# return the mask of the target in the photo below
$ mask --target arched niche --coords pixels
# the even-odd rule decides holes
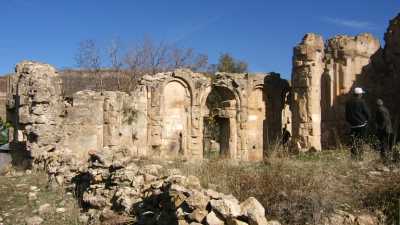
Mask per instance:
[[[238,136],[238,112],[239,102],[238,98],[233,91],[226,87],[222,86],[213,86],[205,101],[203,108],[203,154],[204,158],[228,158],[233,159],[237,156]]]
[[[186,83],[177,79],[169,82],[164,86],[163,94],[162,115],[162,144],[163,154],[170,157],[176,157],[186,155],[188,154],[190,133],[191,107],[191,93]]]

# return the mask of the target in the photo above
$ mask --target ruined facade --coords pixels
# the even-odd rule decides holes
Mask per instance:
[[[143,77],[131,93],[112,91],[97,92],[86,90],[65,95],[57,72],[49,65],[30,62],[24,62],[18,65],[8,87],[8,117],[15,125],[14,139],[24,143],[33,155],[54,151],[84,159],[88,151],[94,149],[109,149],[115,151],[122,151],[127,155],[139,157],[181,158],[194,160],[219,157],[235,160],[250,161],[261,161],[271,144],[280,141],[283,127],[292,133],[292,147],[300,151],[317,150],[339,145],[348,128],[344,119],[344,104],[354,86],[361,86],[369,92],[366,96],[373,112],[375,99],[380,97],[386,102],[394,116],[399,109],[392,96],[398,96],[400,80],[398,75],[400,66],[398,58],[399,52],[400,17],[398,15],[391,23],[385,36],[386,46],[381,48],[378,40],[369,34],[361,34],[355,37],[345,36],[337,36],[325,42],[317,34],[307,34],[299,45],[294,48],[292,80],[290,84],[276,74],[238,74],[220,73],[210,76],[185,70],[179,70]]]
[[[335,36],[324,43],[321,36],[313,34],[307,34],[299,45],[294,49],[292,83],[292,96],[293,144],[297,149],[304,150],[314,149],[319,150],[323,148],[336,147],[342,144],[342,140],[349,128],[345,121],[345,102],[349,98],[354,87],[360,86],[368,92],[365,96],[373,116],[376,99],[382,98],[390,110],[393,116],[393,123],[398,127],[397,116],[399,108],[395,102],[395,96],[399,96],[399,65],[400,15],[391,21],[385,37],[385,45],[382,49],[378,39],[366,33],[352,37],[343,35]],[[372,130],[374,126],[372,122],[370,127]]]
[[[15,139],[24,144],[35,160],[44,161],[48,154],[58,153],[80,161],[86,161],[90,150],[101,150],[122,151],[126,156],[137,157],[182,158],[190,160],[219,157],[233,160],[252,161],[262,160],[270,142],[279,137],[282,126],[282,113],[289,88],[288,84],[276,74],[233,74],[221,73],[211,77],[185,70],[180,70],[143,77],[133,92],[129,93],[114,91],[97,92],[88,90],[76,92],[70,97],[62,96],[61,83],[57,72],[50,65],[31,62],[22,62],[17,66],[15,74],[12,78],[12,87],[8,95],[9,99],[8,106],[9,119],[15,124]],[[43,157],[36,156],[43,153]]]
[[[367,75],[367,69],[371,63],[373,57],[379,51],[380,47],[379,41],[370,34],[361,34],[355,37],[345,36],[337,36],[324,43],[322,37],[314,34],[307,34],[300,45],[296,47],[294,51],[292,80],[293,96],[293,137],[294,145],[297,149],[305,151],[312,149],[319,150],[341,144],[340,138],[345,134],[347,129],[344,115],[345,113],[345,103],[355,86],[361,86],[368,89],[360,80]]]

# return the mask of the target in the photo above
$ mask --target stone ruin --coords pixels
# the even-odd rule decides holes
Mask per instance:
[[[280,141],[282,128],[286,129],[292,133],[291,147],[299,151],[319,150],[340,144],[346,130],[344,118],[344,104],[354,86],[361,86],[369,92],[366,96],[372,108],[377,97],[383,98],[393,115],[395,127],[399,127],[398,107],[393,96],[399,96],[400,72],[400,15],[392,20],[385,36],[385,45],[382,49],[378,40],[368,33],[355,36],[337,36],[325,42],[321,36],[308,33],[294,50],[292,79],[290,83],[276,74],[241,74],[219,73],[209,76],[184,69],[143,77],[132,93],[113,91],[97,92],[88,90],[76,92],[71,97],[63,96],[62,81],[56,70],[49,65],[27,61],[18,64],[14,75],[10,77],[7,93],[7,119],[13,123],[12,148],[21,150],[35,167],[44,168],[49,174],[50,180],[62,184],[72,184],[81,191],[80,200],[90,208],[102,209],[103,214],[89,213],[89,217],[105,216],[112,209],[134,215],[139,221],[146,211],[140,211],[142,206],[151,207],[152,219],[168,215],[165,210],[174,212],[175,217],[166,219],[177,224],[225,224],[267,224],[261,208],[255,199],[245,200],[252,206],[249,214],[235,198],[201,189],[196,178],[173,174],[161,175],[159,165],[149,169],[139,167],[131,160],[142,157],[165,159],[183,159],[193,161],[205,159],[222,158],[237,161],[262,161],[272,144]],[[147,206],[147,200],[154,203]],[[160,208],[158,204],[167,206]]]
[[[381,47],[378,39],[367,33],[361,34],[354,37],[342,35],[336,36],[324,42],[321,36],[314,34],[307,34],[299,45],[294,48],[292,80],[292,95],[293,147],[301,151],[307,151],[311,149],[320,150],[325,148],[341,146],[343,137],[349,129],[344,119],[345,103],[354,87],[360,86],[367,91],[366,97],[373,115],[377,98],[382,98],[391,112],[396,130],[399,130],[399,109],[396,99],[400,94],[399,82],[400,64],[399,57],[400,47],[399,43],[400,37],[400,15],[391,21],[385,37],[385,47]]]
[[[16,74],[12,77],[8,105],[8,114],[15,127],[15,139],[24,144],[34,159],[39,159],[48,152],[61,152],[86,161],[89,150],[100,150],[105,148],[112,150],[123,150],[132,157],[184,158],[190,160],[200,160],[204,158],[219,157],[235,160],[248,161],[261,161],[269,143],[279,137],[283,121],[288,119],[282,119],[282,111],[285,105],[286,94],[289,90],[289,85],[276,74],[264,75],[235,74],[219,73],[212,78],[186,70],[182,70],[143,77],[138,86],[132,93],[114,91],[96,92],[87,90],[78,92],[71,97],[62,97],[61,81],[57,72],[49,65],[31,62],[23,62],[16,66]]]
[[[344,104],[354,86],[362,86],[368,91],[367,98],[373,110],[375,98],[382,97],[395,116],[399,109],[392,99],[399,94],[399,62],[398,57],[399,45],[398,41],[400,15],[392,20],[385,36],[386,46],[382,49],[378,40],[369,34],[361,34],[354,37],[339,35],[325,42],[321,36],[314,34],[307,34],[299,45],[294,48],[292,80],[289,82],[280,78],[279,74],[238,74],[220,73],[210,76],[184,69],[143,77],[132,93],[113,91],[97,92],[88,90],[76,92],[71,96],[63,96],[62,83],[57,72],[49,65],[30,62],[21,62],[16,68],[16,73],[10,78],[7,96],[7,113],[15,128],[14,139],[19,143],[26,146],[32,157],[36,159],[50,151],[71,155],[83,161],[87,160],[88,151],[92,149],[124,150],[128,155],[134,157],[181,158],[189,160],[200,160],[206,158],[222,158],[243,161],[260,161],[266,156],[273,143],[279,142],[284,127],[292,133],[291,147],[300,151],[317,150],[341,145],[342,139],[347,129],[344,119]],[[397,127],[399,117],[394,121]]]
[[[15,74],[11,79],[7,103],[8,119],[13,122],[13,130],[12,151],[27,153],[26,157],[35,168],[43,169],[48,173],[50,184],[65,185],[67,189],[74,191],[84,210],[88,221],[103,221],[110,217],[125,215],[137,224],[182,224],[241,224],[268,225],[264,209],[256,199],[251,198],[241,203],[234,197],[201,188],[199,179],[193,176],[185,177],[176,170],[167,171],[158,165],[137,166],[134,160],[143,157],[166,159],[182,158],[188,160],[198,160],[212,155],[217,148],[217,156],[232,160],[255,161],[262,160],[266,144],[264,138],[259,138],[265,129],[280,131],[281,123],[267,123],[264,118],[268,116],[264,101],[271,97],[263,91],[266,85],[278,84],[272,90],[288,91],[287,86],[277,75],[217,74],[214,79],[186,70],[181,70],[144,77],[133,93],[81,91],[66,99],[62,94],[62,81],[54,68],[47,64],[25,61],[17,65]],[[280,102],[270,106],[281,111],[284,104]],[[285,97],[285,92],[279,95]]]

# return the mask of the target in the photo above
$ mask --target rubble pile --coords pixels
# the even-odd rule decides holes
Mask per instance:
[[[208,189],[203,189],[198,178],[194,176],[183,176],[178,169],[165,169],[159,165],[151,165],[139,166],[134,162],[107,154],[91,152],[89,167],[80,172],[75,180],[77,194],[83,207],[86,211],[86,217],[91,221],[104,221],[123,216],[135,224],[189,224],[193,225],[200,224],[217,225],[222,224],[249,225],[261,225],[276,224],[277,222],[268,223],[265,217],[265,211],[262,205],[254,198],[250,198],[241,203],[233,195],[227,195]]]

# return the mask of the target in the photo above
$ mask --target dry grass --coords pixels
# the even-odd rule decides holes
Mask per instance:
[[[284,224],[322,224],[320,219],[338,209],[357,214],[361,212],[375,213],[380,211],[386,214],[391,222],[396,218],[398,199],[400,199],[400,170],[397,165],[390,165],[390,172],[381,162],[377,153],[370,151],[366,153],[363,161],[352,161],[347,150],[324,151],[320,153],[294,155],[284,154],[280,152],[272,154],[265,161],[256,163],[233,162],[225,160],[213,160],[200,163],[192,163],[184,161],[177,161],[165,162],[145,160],[139,161],[139,164],[158,163],[171,168],[179,168],[185,175],[195,175],[199,177],[204,187],[209,187],[228,194],[232,194],[242,200],[252,196],[256,197],[264,206],[269,219],[277,219]],[[52,191],[47,189],[47,180],[44,174],[38,174],[9,177],[0,177],[0,216],[7,222],[3,224],[22,224],[24,218],[37,214],[36,209],[44,203],[50,203],[54,208],[63,207],[67,209],[65,214],[50,213],[44,216],[45,224],[78,224],[79,210],[74,200],[61,191]],[[29,201],[27,196],[31,185],[38,186],[41,190],[38,194],[39,201]]]
[[[277,219],[285,224],[321,224],[321,219],[338,209],[353,213],[367,212],[374,214],[376,210],[385,212],[389,217],[393,217],[394,204],[400,196],[400,172],[394,168],[389,172],[381,171],[384,167],[376,153],[371,150],[366,152],[363,161],[352,161],[347,150],[336,150],[310,154],[291,155],[283,154],[272,154],[265,162],[255,163],[235,163],[224,160],[218,160],[208,161],[198,164],[180,161],[169,163],[168,167],[178,167],[185,175],[195,175],[199,177],[204,187],[210,187],[228,194],[232,194],[242,200],[252,196],[257,198],[265,207],[268,218]]]
[[[61,190],[50,190],[47,186],[47,179],[45,174],[39,173],[34,173],[30,175],[19,173],[14,176],[0,176],[0,217],[2,218],[5,225],[13,224],[25,224],[25,218],[38,215],[38,207],[46,203],[51,205],[49,212],[39,216],[44,219],[43,225],[79,225],[79,209],[75,201],[72,196],[68,195]],[[37,200],[28,200],[28,194],[31,186],[36,186],[41,190],[37,192]],[[61,213],[57,213],[55,208],[65,208],[67,212]]]

